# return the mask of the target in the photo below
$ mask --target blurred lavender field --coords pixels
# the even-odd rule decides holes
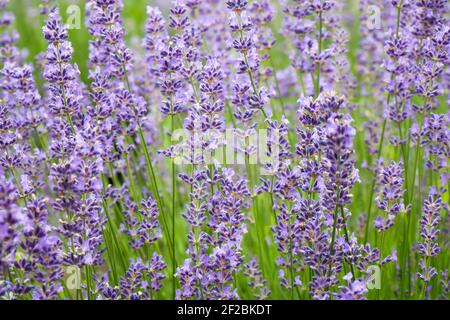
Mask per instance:
[[[0,299],[143,300],[171,299],[194,300],[268,299],[317,300],[410,299],[449,299],[449,228],[450,174],[449,170],[450,6],[447,0],[185,0],[173,1],[98,0],[76,1],[0,0]]]

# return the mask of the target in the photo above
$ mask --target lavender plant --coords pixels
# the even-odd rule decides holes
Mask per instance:
[[[354,300],[377,299],[449,299],[450,172],[449,167],[450,36],[448,0],[367,0],[361,1],[303,0],[178,0],[161,4],[127,0],[86,0],[81,29],[71,29],[63,1],[41,1],[23,9],[17,2],[0,1],[0,299],[146,300],[277,299]],[[35,14],[36,35],[25,17]]]

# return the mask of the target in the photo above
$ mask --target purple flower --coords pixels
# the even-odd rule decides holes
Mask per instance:
[[[330,117],[325,128],[324,155],[323,164],[324,174],[323,203],[326,209],[331,212],[337,208],[342,207],[350,203],[352,198],[350,190],[359,179],[358,171],[355,167],[355,161],[353,158],[353,139],[355,135],[355,129],[349,125],[352,120],[350,116],[336,114]]]
[[[181,178],[186,182],[192,184],[191,203],[183,215],[191,225],[192,230],[188,235],[188,246],[187,253],[191,256],[184,261],[183,266],[177,268],[176,275],[180,282],[181,286],[176,295],[177,299],[234,299],[238,298],[237,291],[233,283],[234,278],[243,263],[243,255],[241,245],[243,237],[247,230],[244,220],[243,210],[247,205],[246,199],[250,194],[246,184],[246,180],[238,176],[235,176],[235,172],[229,169],[223,169],[217,172],[206,172],[198,171],[191,177],[182,173]],[[208,196],[208,182],[214,184],[220,184],[221,191]],[[201,230],[205,223],[211,231],[208,233]],[[205,210],[209,213],[210,219],[206,222]]]
[[[396,215],[407,211],[403,203],[403,195],[404,191],[403,186],[403,162],[395,163],[393,160],[390,165],[386,167],[382,167],[377,177],[379,185],[378,194],[376,198],[377,207],[387,215],[386,219],[380,216],[378,216],[374,223],[376,229],[382,233],[393,226]]]
[[[268,288],[265,280],[262,275],[262,273],[259,268],[259,264],[257,263],[256,258],[252,258],[245,266],[244,274],[249,278],[249,284],[255,291],[254,295],[257,300],[263,300],[270,296],[271,292]]]
[[[249,3],[245,0],[229,0],[231,1],[227,1],[227,8],[237,13],[239,13],[244,10],[245,10],[248,4]]]
[[[347,286],[342,286],[340,292],[335,294],[336,299],[339,300],[365,300],[365,296],[364,296],[368,291],[366,287],[366,285],[364,281],[357,279],[353,281],[352,282],[352,277],[351,272],[344,277],[347,281],[348,282]]]
[[[140,248],[146,245],[150,245],[156,242],[160,238],[162,237],[160,227],[159,229],[158,215],[159,213],[156,201],[151,198],[141,201],[141,210],[137,213],[136,211],[136,205],[129,200],[125,203],[129,208],[124,212],[125,218],[125,225],[121,226],[121,229],[131,238],[130,245],[133,248]]]
[[[420,223],[421,230],[420,231],[420,235],[423,241],[418,244],[418,252],[423,258],[419,261],[420,271],[417,272],[417,276],[427,285],[437,274],[436,269],[430,265],[430,258],[435,257],[439,254],[441,250],[438,243],[438,236],[440,232],[439,225],[441,219],[440,215],[440,211],[444,208],[444,204],[442,198],[443,189],[438,190],[434,187],[430,189],[427,199],[424,200],[423,207],[423,214]]]
[[[19,227],[23,217],[21,210],[16,204],[18,194],[14,185],[3,177],[0,177],[0,209],[1,213],[0,218],[0,268],[3,272],[8,267],[12,260],[18,247],[21,235]]]

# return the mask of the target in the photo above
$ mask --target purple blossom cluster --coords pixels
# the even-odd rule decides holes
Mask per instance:
[[[242,266],[244,259],[241,246],[244,235],[247,231],[243,209],[247,206],[247,197],[251,194],[244,179],[237,177],[231,169],[209,172],[201,170],[197,171],[191,176],[183,174],[179,176],[183,181],[192,186],[192,190],[190,194],[191,201],[186,207],[186,211],[181,215],[187,220],[189,226],[187,253],[190,257],[184,260],[184,264],[177,269],[176,276],[180,279],[181,289],[177,291],[177,298],[184,299],[194,298],[199,299],[231,299],[238,298],[237,289],[233,281],[234,275]],[[221,190],[210,194],[216,185]],[[211,232],[202,231],[207,227]]]
[[[48,46],[34,65],[20,45],[15,18],[6,0],[0,2],[0,299],[62,299],[135,300],[172,299],[188,300],[275,299],[356,300],[392,298],[449,299],[449,156],[450,47],[449,6],[446,0],[365,0],[360,2],[359,17],[348,13],[349,1],[315,0],[270,1],[266,0],[176,0],[160,8],[148,6],[143,39],[128,38],[122,11],[129,2],[118,0],[86,0],[85,25],[89,39],[87,69],[75,62],[71,36],[55,2],[42,0],[40,11],[45,20],[41,33]]]

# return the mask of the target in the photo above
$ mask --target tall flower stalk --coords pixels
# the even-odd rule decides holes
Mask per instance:
[[[17,1],[0,0],[0,299],[137,300],[287,299],[342,300],[388,299],[449,299],[448,259],[450,221],[448,200],[450,191],[448,94],[450,89],[448,5],[446,0],[362,0],[357,8],[355,1],[311,0],[175,0],[168,6],[152,3],[144,28],[137,17],[145,5],[141,1],[86,0],[85,28],[73,29],[77,11],[65,21],[59,9],[66,7],[56,1],[43,1],[24,7]],[[24,20],[40,13],[44,22],[41,34],[34,36],[42,19]],[[33,58],[43,40],[46,51]],[[31,33],[20,40],[18,31]]]

